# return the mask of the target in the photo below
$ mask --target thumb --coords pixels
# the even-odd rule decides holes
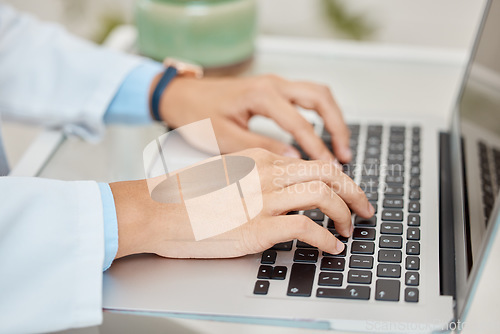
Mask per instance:
[[[218,141],[220,148],[223,153],[230,153],[250,148],[262,148],[277,154],[289,157],[300,158],[300,153],[292,146],[282,142],[263,135],[252,132],[231,122],[227,122],[222,129],[218,129],[221,131],[216,131]]]

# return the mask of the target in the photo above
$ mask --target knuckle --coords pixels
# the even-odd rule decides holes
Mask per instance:
[[[318,90],[323,94],[327,95],[331,95],[331,91],[330,87],[324,84],[319,84],[318,86]]]
[[[274,91],[275,87],[275,82],[278,80],[276,76],[271,74],[267,74],[267,75],[260,76],[256,78],[253,82],[253,88],[258,91],[260,92],[269,93]]]
[[[284,80],[279,76],[275,74],[269,73],[267,74],[265,74],[264,77],[265,78],[270,81],[279,81]]]
[[[296,238],[300,238],[300,236],[304,235],[308,230],[310,228],[310,224],[312,221],[308,218],[304,216],[299,216],[296,223]]]

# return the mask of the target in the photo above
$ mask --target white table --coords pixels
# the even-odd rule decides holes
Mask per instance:
[[[290,79],[317,81],[330,85],[347,118],[375,113],[396,118],[402,113],[418,112],[422,118],[429,117],[437,118],[444,128],[447,124],[457,91],[466,57],[465,53],[447,50],[425,49],[300,39],[261,38],[258,42],[254,63],[244,75],[274,73]],[[34,175],[65,180],[90,179],[107,182],[143,178],[142,151],[146,145],[165,130],[159,125],[136,127],[112,126],[100,144],[93,145],[76,138],[65,138],[58,132],[45,132],[40,135],[14,170],[15,175]],[[106,314],[104,324],[100,329],[104,333],[114,332],[119,328],[135,332],[134,327],[149,332],[169,330],[180,333],[204,332],[209,333],[288,333],[310,333],[310,330],[183,319],[168,319]],[[107,42],[108,46],[129,51],[135,38],[135,29],[125,26],[115,30]],[[71,332],[97,333],[98,329],[93,328]],[[257,121],[252,127],[260,127]]]

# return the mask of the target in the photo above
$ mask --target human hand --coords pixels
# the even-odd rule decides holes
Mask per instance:
[[[222,153],[229,153],[249,148],[260,147],[281,155],[292,157],[300,157],[298,151],[288,144],[248,131],[248,122],[253,115],[260,115],[273,119],[281,127],[290,133],[309,156],[313,159],[331,160],[335,158],[323,142],[315,133],[312,125],[301,116],[295,105],[314,110],[323,118],[326,129],[331,133],[333,150],[336,157],[340,162],[346,163],[350,161],[352,156],[349,146],[349,131],[343,119],[341,112],[328,87],[308,82],[292,82],[273,75],[243,78],[207,78],[199,79],[184,77],[174,78],[163,94],[160,101],[160,115],[168,125],[174,128],[210,117]],[[151,85],[155,88],[158,77]]]
[[[342,236],[349,237],[352,232],[350,208],[361,217],[370,218],[375,212],[360,188],[334,164],[326,161],[308,161],[280,156],[261,149],[248,149],[236,155],[250,157],[256,162],[261,184],[263,203],[263,209],[255,218],[237,228],[207,239],[196,241],[183,203],[162,204],[151,199],[146,181],[119,182],[110,184],[114,197],[118,221],[119,245],[117,258],[136,253],[155,253],[161,256],[176,258],[222,258],[235,257],[263,251],[277,243],[297,239],[313,245],[326,252],[336,254],[343,250],[344,245],[327,230],[303,215],[286,215],[289,211],[318,208],[334,221],[336,229]]]

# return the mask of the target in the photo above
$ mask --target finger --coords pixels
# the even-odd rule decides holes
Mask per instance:
[[[259,147],[280,155],[293,158],[300,158],[300,154],[294,147],[274,139],[258,134],[252,132],[229,121],[224,121],[221,125],[220,121],[215,128],[219,145],[224,153],[239,151],[245,149]]]
[[[304,108],[309,109],[316,110],[323,119],[326,128],[331,135],[334,152],[337,158],[342,162],[349,162],[352,158],[352,153],[349,146],[349,142],[350,132],[343,118],[342,113],[329,88],[325,86],[307,82],[292,82],[283,80],[279,82],[278,87],[286,97],[287,99]]]
[[[373,216],[375,210],[368,200],[360,187],[338,167],[331,163],[319,160],[314,161],[290,160],[277,161],[273,166],[274,170],[272,174],[277,176],[273,181],[273,185],[283,188],[295,184],[319,180],[325,183],[332,188],[353,211],[362,217],[367,218]]]
[[[318,208],[335,222],[335,227],[340,234],[346,237],[350,237],[352,228],[350,210],[344,201],[325,183],[321,181],[310,181],[308,182],[295,184],[285,188],[276,191],[269,196],[267,200],[275,215],[281,214],[296,210],[306,210]]]
[[[283,216],[272,217],[268,225],[270,230],[266,234],[273,244],[290,240],[297,239],[319,248],[323,251],[333,254],[337,254],[343,251],[345,245],[340,241],[331,233],[326,229],[320,226],[304,215],[281,215]]]
[[[334,159],[333,155],[328,149],[325,144],[315,132],[313,127],[298,111],[293,105],[282,96],[272,93],[265,100],[263,98],[260,112],[265,116],[269,117],[276,121],[279,126],[290,133],[309,156],[313,159],[332,160]]]

